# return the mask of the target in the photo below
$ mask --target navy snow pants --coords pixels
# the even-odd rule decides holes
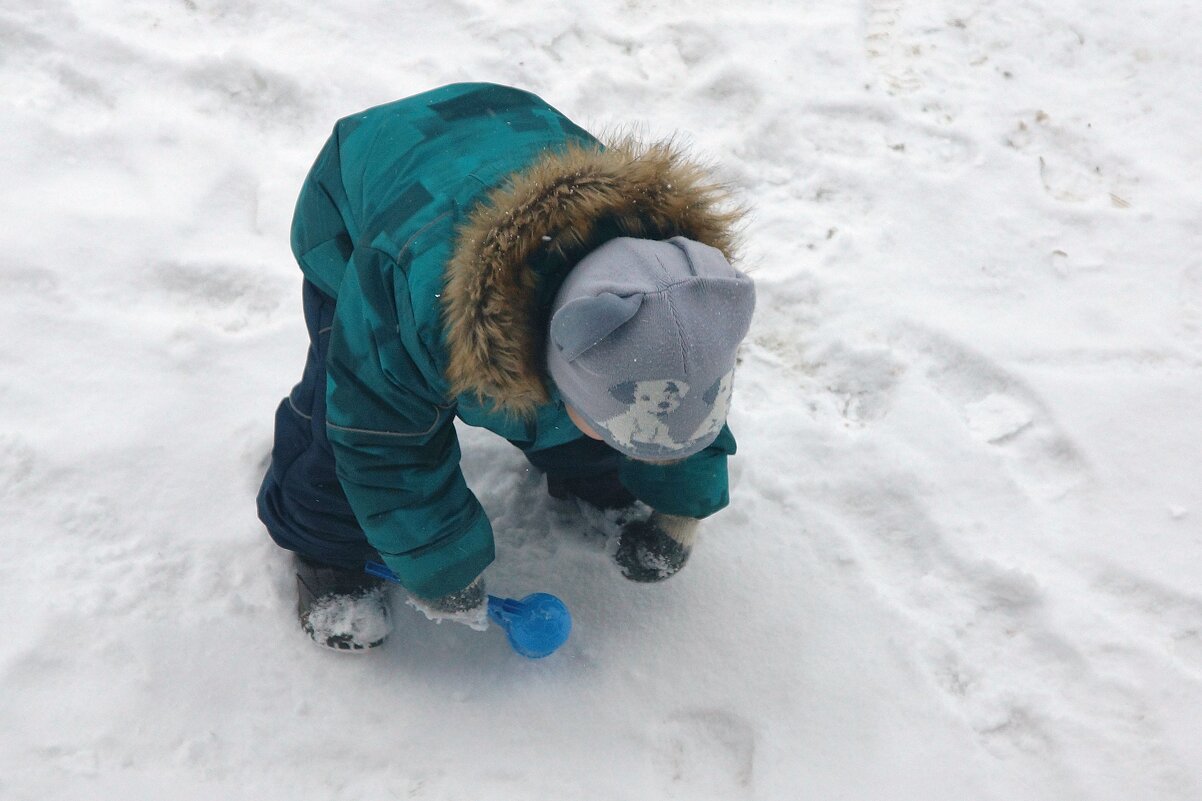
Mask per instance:
[[[365,561],[379,559],[356,519],[335,472],[334,454],[326,435],[326,356],[336,301],[305,280],[303,288],[303,308],[310,344],[302,378],[277,408],[271,462],[258,495],[258,514],[276,544],[314,560],[350,569],[361,569]],[[583,437],[553,448],[536,451],[525,450],[530,443],[514,442],[536,468],[567,479],[588,478],[617,470],[619,455],[602,442]]]

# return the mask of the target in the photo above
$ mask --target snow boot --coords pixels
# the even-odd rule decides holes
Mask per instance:
[[[698,520],[689,518],[653,513],[649,518],[629,521],[623,525],[613,557],[627,579],[641,583],[652,583],[662,581],[674,575],[682,569],[689,559],[694,545]]]
[[[362,572],[346,569],[313,561],[297,555],[296,570],[298,597],[298,617],[304,631],[319,645],[342,651],[361,651],[381,645],[392,630],[385,581]]]

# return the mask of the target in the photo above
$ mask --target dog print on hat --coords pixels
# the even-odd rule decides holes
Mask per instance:
[[[690,438],[690,442],[707,437],[715,436],[725,424],[728,415],[732,393],[734,370],[730,370],[704,394],[703,399],[710,410],[708,414]]]
[[[653,444],[673,448],[684,444],[671,437],[665,418],[679,407],[690,388],[688,384],[680,380],[660,379],[625,382],[612,388],[610,393],[628,406],[625,412],[601,422],[617,441],[632,449],[638,444]]]

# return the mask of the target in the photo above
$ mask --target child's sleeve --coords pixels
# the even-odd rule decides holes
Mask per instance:
[[[729,505],[727,458],[736,452],[736,442],[729,428],[724,426],[715,441],[705,449],[682,461],[671,464],[658,464],[623,458],[619,467],[619,480],[634,496],[661,513],[694,518],[704,518]]]
[[[386,254],[356,249],[340,289],[327,359],[327,433],[335,454],[337,474],[366,537],[411,593],[428,599],[461,590],[475,579],[494,558],[493,532],[481,506],[466,484],[459,466],[460,452],[454,425],[454,407],[432,390],[398,336],[395,283],[405,278],[388,267]]]

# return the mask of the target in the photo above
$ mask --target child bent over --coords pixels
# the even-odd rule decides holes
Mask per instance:
[[[304,274],[304,312],[311,344],[302,380],[277,409],[272,460],[258,499],[259,515],[276,543],[296,553],[300,623],[312,638],[329,647],[353,651],[379,645],[391,630],[383,588],[363,571],[365,561],[382,559],[429,615],[480,621],[486,604],[482,573],[494,558],[492,527],[461,475],[454,418],[491,430],[515,444],[546,475],[549,493],[609,510],[644,502],[654,513],[627,518],[616,549],[616,564],[631,581],[659,581],[676,573],[689,557],[698,521],[728,504],[726,460],[736,447],[726,421],[737,346],[748,330],[754,304],[753,282],[730,264],[736,215],[701,169],[666,144],[643,146],[629,139],[605,145],[531,93],[492,84],[454,84],[340,119],[305,181],[294,217],[291,246]]]

